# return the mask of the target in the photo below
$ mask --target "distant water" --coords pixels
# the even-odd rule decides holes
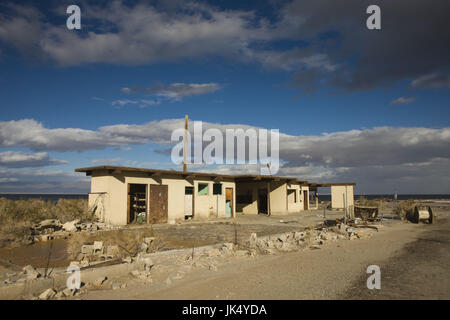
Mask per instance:
[[[400,200],[406,200],[410,199],[417,200],[422,200],[445,199],[450,199],[450,194],[398,194],[397,199]],[[392,194],[375,194],[371,195],[355,195],[355,200],[357,200],[361,197],[363,197],[368,200],[371,200],[379,198],[383,198],[390,199],[394,200],[394,195]],[[331,201],[331,195],[320,195],[319,193],[319,200],[324,201]]]
[[[10,200],[19,200],[36,199],[40,199],[46,201],[57,202],[58,199],[88,199],[88,194],[1,194],[0,192],[0,197],[9,199]]]
[[[87,199],[89,194],[1,194],[0,192],[0,197],[3,197],[12,200],[42,199],[42,200],[55,202],[59,199]],[[398,194],[398,200],[417,199],[415,200],[434,199],[450,199],[450,194],[426,194],[428,195],[420,194]],[[355,200],[362,196],[367,199],[370,200],[378,198],[382,198],[395,199],[393,194],[376,194],[372,195],[355,195]],[[319,200],[324,201],[331,201],[331,195],[323,195],[319,194]]]

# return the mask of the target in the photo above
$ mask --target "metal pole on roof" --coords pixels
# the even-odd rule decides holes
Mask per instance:
[[[270,194],[271,190],[270,185],[270,178],[267,184],[268,194],[268,216],[271,216],[271,212],[270,199]],[[272,176],[270,167],[270,163],[265,164],[267,165],[269,171],[269,175]]]
[[[188,123],[188,116],[186,113],[185,118],[185,126],[184,141],[183,158],[183,171],[184,173],[187,172],[186,158],[187,148],[187,141]]]

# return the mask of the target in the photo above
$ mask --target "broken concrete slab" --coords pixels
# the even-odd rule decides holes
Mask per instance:
[[[64,289],[62,292],[66,297],[70,297],[75,295],[76,290],[72,290],[68,288]]]
[[[56,294],[55,290],[54,290],[50,288],[40,294],[38,298],[41,300],[47,300],[53,298]]]
[[[233,250],[234,246],[234,244],[232,243],[223,243],[222,250],[222,251],[227,252],[229,252]]]
[[[79,219],[75,219],[75,220],[67,222],[62,225],[62,229],[69,232],[75,232],[79,230],[78,226],[77,226],[80,220]]]
[[[95,254],[103,254],[103,242],[101,241],[94,241],[93,247],[92,247],[94,255]]]
[[[81,249],[81,253],[83,254],[90,255],[94,253],[94,247],[93,245],[89,245],[85,244],[86,245],[82,245]]]
[[[40,277],[41,275],[33,266],[29,265],[22,269],[24,273],[27,277],[27,279],[35,279]]]
[[[258,238],[256,233],[251,233],[249,241],[249,246],[251,247],[255,247],[257,246]]]

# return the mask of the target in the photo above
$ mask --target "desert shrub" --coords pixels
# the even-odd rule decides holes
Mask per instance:
[[[78,219],[85,221],[92,220],[93,216],[88,207],[88,201],[84,199],[60,199],[55,203],[39,199],[17,200],[9,200],[4,198],[0,198],[0,222],[6,219],[11,221],[22,222],[36,223],[46,219],[58,219],[63,223],[71,220]]]
[[[377,199],[369,200],[364,197],[365,196],[360,196],[359,200],[356,201],[356,204],[362,206],[374,207],[378,207],[379,209],[383,208],[384,204],[384,200],[382,199]]]
[[[394,207],[393,212],[395,214],[399,216],[400,218],[405,219],[409,217],[413,214],[415,205],[415,201],[410,199],[411,200],[401,201]]]
[[[93,219],[93,215],[88,208],[88,201],[84,199],[59,199],[56,203],[39,199],[17,200],[11,200],[4,198],[0,198],[0,247],[8,245],[19,245],[29,243],[32,232],[31,228],[34,224],[46,219],[57,219],[64,223],[76,219],[83,221],[89,221]]]

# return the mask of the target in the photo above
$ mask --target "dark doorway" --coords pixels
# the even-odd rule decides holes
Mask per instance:
[[[304,192],[303,190],[304,198],[304,210],[309,210],[309,192],[305,190]]]
[[[194,198],[193,196],[194,192],[194,188],[192,187],[185,187],[185,219],[188,219],[193,218],[194,212]]]
[[[166,223],[168,220],[168,185],[150,185],[150,223]]]
[[[147,219],[147,184],[128,184],[128,206],[127,223],[145,223]]]
[[[268,212],[268,208],[267,201],[268,203],[267,194],[267,189],[263,188],[265,189],[259,189],[258,192],[258,213],[263,214],[267,214]]]

